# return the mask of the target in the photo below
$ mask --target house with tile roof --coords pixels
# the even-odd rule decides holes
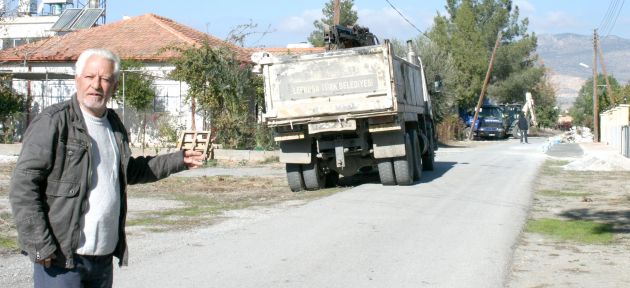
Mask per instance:
[[[74,64],[82,51],[89,48],[106,48],[116,53],[123,59],[141,60],[145,65],[143,73],[151,74],[155,79],[153,84],[157,94],[154,104],[154,114],[149,118],[154,119],[168,111],[177,120],[177,126],[190,129],[192,115],[190,107],[186,100],[188,86],[182,82],[169,79],[168,75],[175,67],[167,61],[179,55],[166,47],[185,45],[201,45],[206,41],[211,45],[224,45],[235,51],[240,61],[249,61],[249,52],[237,46],[155,14],[147,14],[104,25],[53,37],[6,50],[0,51],[0,73],[13,75],[12,85],[14,89],[32,100],[31,118],[45,107],[69,99],[75,91],[74,82]],[[140,131],[132,109],[125,109],[124,105],[118,106],[113,100],[111,104],[123,118],[132,135],[132,140],[136,139],[135,134]],[[124,73],[133,73],[123,71],[119,85],[124,85]],[[195,115],[196,123],[202,123],[200,115]],[[119,99],[125,95],[116,95]],[[204,128],[197,125],[198,130]]]

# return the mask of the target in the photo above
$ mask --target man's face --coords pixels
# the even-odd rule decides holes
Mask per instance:
[[[111,61],[99,56],[93,55],[86,62],[81,75],[75,75],[78,102],[83,110],[97,117],[101,117],[106,111],[106,105],[116,89],[117,83],[114,73],[114,63]]]

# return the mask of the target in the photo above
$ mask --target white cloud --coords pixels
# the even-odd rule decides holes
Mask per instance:
[[[530,21],[529,30],[535,32],[539,34],[551,33],[552,34],[556,33],[573,32],[577,29],[581,29],[581,23],[572,16],[565,12],[559,11],[551,11],[553,12],[548,12],[543,16],[539,16],[533,15],[528,17]]]
[[[359,25],[368,27],[381,41],[385,39],[391,39],[395,38],[403,41],[416,36],[420,33],[414,28],[393,9],[388,7],[378,10],[362,9],[358,9]],[[417,20],[412,16],[402,13],[413,24],[421,30],[425,30],[432,23],[433,17],[422,17],[422,21]]]
[[[291,16],[282,20],[277,28],[278,32],[300,33],[304,33],[312,31],[314,29],[313,22],[323,17],[321,10],[307,10],[302,12],[302,14],[298,16]]]
[[[551,12],[547,13],[545,20],[543,22],[546,26],[558,28],[564,28],[575,27],[578,23],[575,18],[565,12],[560,11]]]
[[[532,4],[527,0],[515,0],[514,3],[514,5],[519,7],[519,9],[523,16],[524,15],[530,15],[536,11],[536,10],[533,4]]]

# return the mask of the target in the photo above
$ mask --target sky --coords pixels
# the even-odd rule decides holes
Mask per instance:
[[[284,47],[288,44],[306,42],[308,36],[314,29],[313,22],[323,17],[321,11],[328,0],[255,0],[227,1],[205,0],[174,1],[168,0],[108,0],[107,5],[107,23],[119,21],[125,16],[138,16],[151,12],[223,39],[238,25],[252,23],[258,25],[253,31],[257,32],[270,31],[267,35],[255,34],[248,37],[245,46],[250,47]],[[593,29],[598,28],[603,37],[609,34],[630,39],[630,3],[624,4],[625,0],[512,0],[520,9],[521,19],[527,17],[529,21],[528,31],[538,34],[548,34],[571,33],[586,35],[593,35]],[[410,24],[385,0],[354,0],[354,8],[358,13],[359,19],[358,24],[367,27],[380,39],[394,39],[405,40],[417,37],[420,33]],[[388,0],[410,22],[422,32],[430,28],[437,13],[445,15],[445,0]]]

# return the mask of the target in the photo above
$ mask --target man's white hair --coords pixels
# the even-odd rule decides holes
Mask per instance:
[[[120,59],[117,55],[110,51],[106,49],[102,48],[92,48],[86,50],[81,53],[75,65],[75,75],[81,75],[88,59],[92,56],[96,56],[112,61],[114,64],[114,77],[117,82],[120,72]]]

